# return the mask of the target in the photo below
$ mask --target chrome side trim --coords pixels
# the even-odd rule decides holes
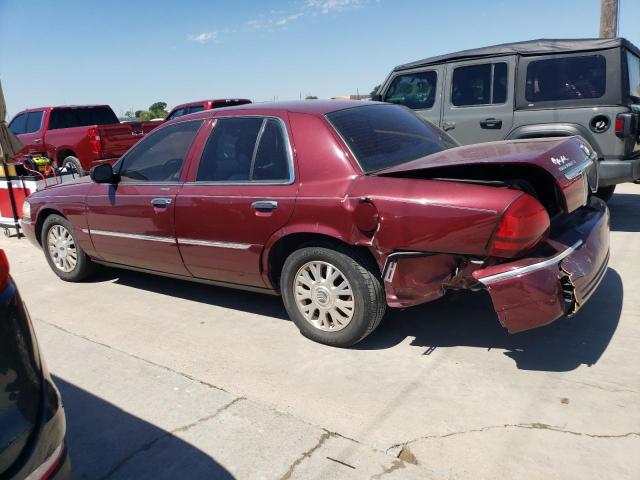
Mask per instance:
[[[166,243],[171,243],[175,244],[176,242],[175,238],[171,237],[156,236],[152,235],[134,234],[119,232],[108,231],[91,229],[89,232],[92,235],[106,236],[122,238],[134,239],[139,240],[152,241]]]
[[[583,244],[583,240],[578,240],[575,244],[554,256],[544,261],[497,274],[479,278],[478,281],[485,285],[488,285],[502,280],[519,276],[557,264],[575,251]]]
[[[211,241],[193,239],[183,238],[178,238],[178,243],[181,245],[189,245],[211,247],[233,249],[242,250],[246,250],[250,248],[251,244],[229,242]]]

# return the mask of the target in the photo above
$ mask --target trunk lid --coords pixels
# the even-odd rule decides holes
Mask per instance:
[[[138,142],[142,137],[161,124],[161,122],[128,122],[119,124],[103,125],[99,125],[97,128],[100,138],[101,148],[100,158],[117,158],[121,156],[130,148]]]
[[[558,213],[558,209],[569,213],[586,204],[588,200],[588,190],[597,188],[597,168],[596,155],[581,137],[563,137],[492,142],[452,148],[396,166],[377,171],[372,175],[401,177],[424,178],[511,187],[521,189],[535,196],[547,209],[552,217]]]

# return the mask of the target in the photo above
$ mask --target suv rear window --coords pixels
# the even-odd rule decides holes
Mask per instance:
[[[65,108],[52,110],[49,123],[49,130],[95,125],[100,125],[117,124],[119,122],[114,112],[108,107],[84,107],[82,108]]]
[[[527,66],[526,87],[525,97],[528,102],[573,100],[599,98],[605,94],[606,88],[606,59],[601,55],[591,55],[555,58],[533,61]]]
[[[340,134],[351,150],[365,173],[370,173],[398,165],[457,146],[456,142],[445,133],[424,120],[409,109],[394,105],[369,105],[340,110],[327,114],[327,118]]]
[[[640,58],[631,52],[627,52],[627,63],[629,83],[629,94],[637,99],[640,98]]]
[[[436,96],[437,78],[437,74],[434,70],[433,71],[419,72],[398,76],[394,78],[386,93],[384,100],[389,103],[404,105],[413,109],[428,109],[434,106]]]

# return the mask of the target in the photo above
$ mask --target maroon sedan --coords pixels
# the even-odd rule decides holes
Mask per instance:
[[[604,203],[590,194],[597,186],[596,156],[580,137],[501,142],[458,147],[451,138],[404,107],[370,102],[306,101],[242,106],[202,112],[165,123],[127,152],[115,166],[96,166],[89,178],[36,193],[27,200],[23,227],[29,239],[41,246],[52,269],[62,280],[80,281],[102,264],[215,284],[281,294],[289,314],[303,334],[316,341],[335,346],[350,346],[366,337],[379,323],[387,307],[407,307],[440,298],[450,289],[488,290],[501,323],[512,333],[534,328],[576,312],[594,291],[605,274],[609,253],[609,213]]]

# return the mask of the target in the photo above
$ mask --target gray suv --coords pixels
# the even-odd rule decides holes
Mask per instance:
[[[600,162],[599,196],[609,200],[617,183],[637,181],[640,177],[640,50],[625,38],[610,39],[540,40],[514,43],[463,51],[412,62],[394,68],[373,99],[405,105],[446,131],[462,144],[468,144],[510,139],[580,135],[589,142],[598,155]]]

